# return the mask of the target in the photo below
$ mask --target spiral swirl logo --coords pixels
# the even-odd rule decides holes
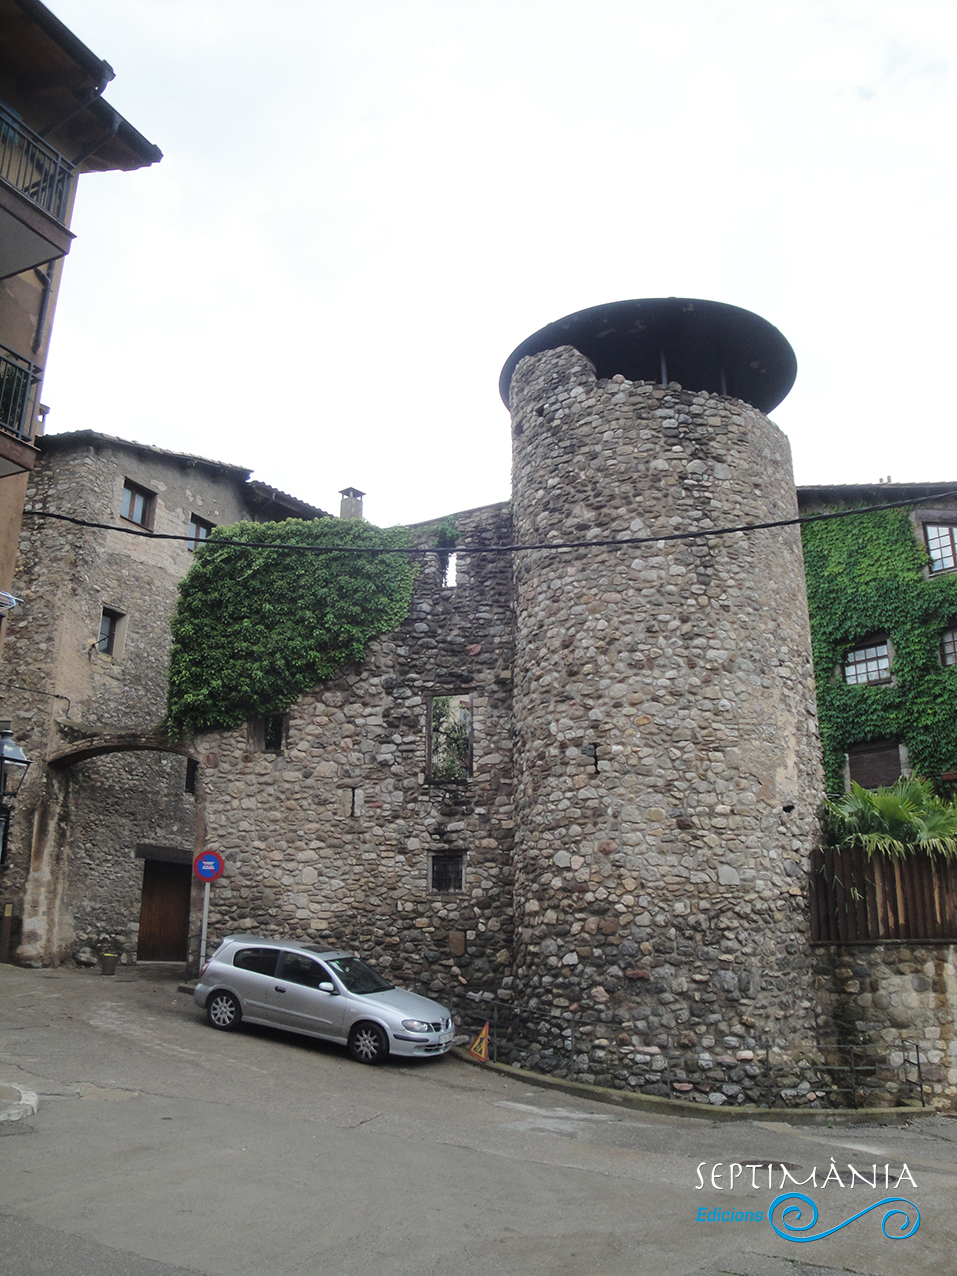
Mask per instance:
[[[869,1206],[829,1229],[808,1235],[818,1222],[818,1209],[813,1199],[802,1193],[793,1192],[780,1195],[775,1199],[768,1213],[768,1220],[777,1234],[786,1240],[803,1243],[819,1240],[836,1233],[862,1217],[886,1206],[898,1206],[887,1210],[881,1221],[881,1230],[889,1240],[903,1240],[911,1238],[920,1227],[920,1212],[914,1203],[903,1197],[888,1197]],[[810,1217],[803,1222],[805,1211],[798,1202],[803,1202],[809,1209]]]

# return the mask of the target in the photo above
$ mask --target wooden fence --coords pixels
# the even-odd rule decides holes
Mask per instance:
[[[844,850],[829,848],[812,853],[810,898],[812,942],[853,943],[875,943],[887,940],[957,941],[957,865],[918,852],[904,861],[876,856],[870,859],[860,849]]]

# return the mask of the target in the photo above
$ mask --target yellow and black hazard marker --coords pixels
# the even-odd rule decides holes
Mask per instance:
[[[480,1032],[472,1042],[468,1048],[468,1053],[483,1061],[487,1061],[488,1055],[488,1046],[489,1024],[486,1022]]]

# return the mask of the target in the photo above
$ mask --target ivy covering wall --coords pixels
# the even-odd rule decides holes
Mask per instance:
[[[920,533],[906,510],[887,510],[804,525],[802,531],[826,784],[830,793],[843,791],[844,755],[849,746],[873,740],[895,740],[907,745],[911,770],[927,777],[957,768],[957,666],[943,667],[940,654],[941,632],[957,626],[957,574],[925,575],[930,559]],[[878,635],[886,635],[892,648],[891,683],[880,685],[846,685],[843,679],[843,660],[848,650],[858,648]]]
[[[348,546],[378,550],[404,547],[409,537],[403,529],[381,530],[362,520],[325,518],[313,521],[291,520],[278,523],[240,523],[215,529],[197,551],[192,568],[181,583],[177,608],[173,617],[168,708],[164,725],[174,736],[237,726],[252,717],[284,710],[302,693],[333,675],[346,664],[363,659],[368,640],[397,628],[408,617],[416,569],[402,553],[358,553],[316,552],[315,546]],[[310,547],[301,549],[236,548],[254,542]]]

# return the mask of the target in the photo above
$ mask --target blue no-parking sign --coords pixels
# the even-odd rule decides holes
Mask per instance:
[[[224,870],[224,859],[219,853],[211,851],[199,854],[194,861],[193,867],[195,875],[205,882],[211,882],[217,880],[222,874]]]

